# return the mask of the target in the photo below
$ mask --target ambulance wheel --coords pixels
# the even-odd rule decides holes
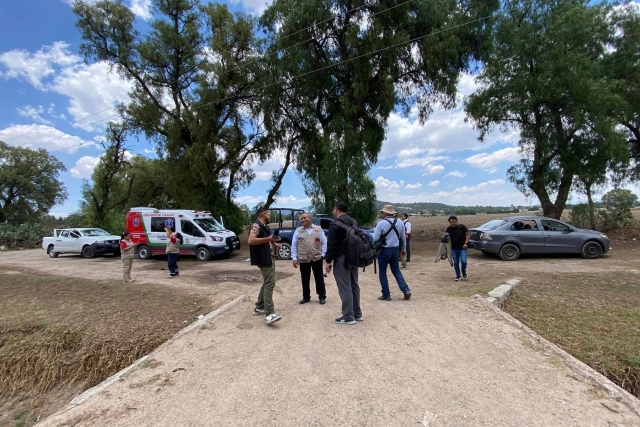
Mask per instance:
[[[151,252],[148,246],[144,245],[140,245],[137,249],[138,258],[143,260],[147,260],[151,258]]]
[[[210,252],[208,248],[204,247],[198,247],[195,254],[197,259],[200,261],[208,261],[210,258]]]

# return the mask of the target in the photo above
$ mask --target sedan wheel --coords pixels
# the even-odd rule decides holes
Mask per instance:
[[[277,255],[278,259],[283,260],[287,260],[291,258],[291,248],[290,244],[286,243],[282,243],[282,248],[278,249],[277,251]]]
[[[581,253],[582,257],[589,259],[596,259],[600,257],[602,253],[602,248],[597,242],[591,241],[585,243],[582,248]]]
[[[519,248],[516,245],[512,244],[505,244],[500,250],[499,254],[502,259],[506,261],[514,261],[518,259],[520,252]]]

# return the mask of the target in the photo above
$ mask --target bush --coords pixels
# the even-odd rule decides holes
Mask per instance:
[[[8,222],[0,223],[0,245],[3,245],[9,248],[38,248],[41,244],[41,240],[47,233],[43,223],[35,223],[13,224]]]

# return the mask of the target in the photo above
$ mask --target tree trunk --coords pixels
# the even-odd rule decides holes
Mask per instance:
[[[292,159],[292,154],[296,144],[296,140],[292,140],[287,147],[287,152],[284,165],[278,174],[271,189],[270,190],[265,203],[263,207],[269,209],[272,204],[275,203],[275,198],[279,193],[280,188],[282,184],[283,179],[291,163]]]
[[[595,219],[594,204],[592,196],[591,185],[591,183],[585,183],[585,188],[588,202],[589,214],[589,220],[591,229],[594,230],[596,229]]]

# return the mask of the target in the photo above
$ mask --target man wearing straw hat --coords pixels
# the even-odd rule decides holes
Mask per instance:
[[[390,293],[387,276],[387,266],[390,266],[391,271],[401,291],[403,292],[405,301],[411,299],[411,292],[399,268],[399,256],[405,254],[404,249],[406,246],[406,239],[404,227],[402,221],[398,220],[396,211],[393,205],[385,205],[381,212],[384,218],[377,223],[373,235],[373,242],[383,239],[382,246],[379,250],[378,256],[379,272],[379,277],[382,289],[382,295],[378,300],[389,301],[392,299]]]

